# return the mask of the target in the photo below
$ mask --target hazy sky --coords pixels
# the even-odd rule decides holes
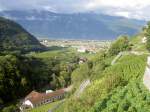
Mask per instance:
[[[30,9],[45,10],[62,13],[66,13],[81,12],[87,12],[92,11],[97,13],[101,13],[113,15],[117,15],[126,17],[131,18],[141,19],[145,19],[149,20],[150,18],[150,0],[0,0],[0,10],[25,10]]]

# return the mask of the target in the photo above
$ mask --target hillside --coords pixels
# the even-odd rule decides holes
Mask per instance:
[[[71,112],[69,111],[76,112],[137,112],[141,110],[146,110],[143,112],[149,112],[149,107],[148,109],[149,104],[149,100],[150,94],[145,87],[142,82],[145,67],[146,63],[146,56],[142,55],[143,56],[129,55],[128,56],[124,56],[113,66],[106,67],[104,71],[100,73],[100,69],[98,74],[96,75],[99,75],[99,77],[92,81],[92,83],[84,92],[78,99],[72,97],[68,99],[65,104],[56,111],[61,112]],[[92,70],[96,69],[96,65]],[[94,75],[94,73],[91,74]]]
[[[10,20],[0,17],[0,50],[3,51],[20,50],[24,51],[35,50],[39,50],[44,48],[34,36],[29,33],[22,27],[18,24]]]
[[[149,101],[150,95],[150,93],[146,87],[143,83],[143,78],[145,70],[147,57],[149,54],[146,48],[147,43],[149,43],[149,41],[146,42],[144,47],[144,43],[141,43],[142,38],[148,33],[149,35],[149,31],[150,27],[149,24],[145,31],[131,38],[130,39],[125,36],[120,37],[114,42],[112,44],[110,48],[107,52],[101,52],[100,54],[96,54],[90,61],[92,63],[86,63],[75,70],[72,74],[72,82],[75,87],[74,86],[74,91],[80,87],[78,83],[80,83],[84,82],[84,80],[89,78],[91,80],[91,84],[85,89],[81,95],[77,98],[72,95],[68,98],[66,99],[65,103],[58,108],[56,112],[148,112],[150,111],[149,107],[150,105]],[[116,54],[121,54],[117,60],[112,64],[113,60],[119,56]],[[149,37],[150,36],[147,36],[147,41]],[[138,49],[137,46],[141,46]]]
[[[137,33],[145,24],[145,21],[139,20],[129,19],[121,17],[112,16],[100,14],[90,13],[84,13],[64,14],[60,14],[47,11],[38,11],[34,10],[22,11],[13,10],[15,11],[6,11],[0,12],[0,16],[10,18],[14,20],[19,23],[30,32],[38,37],[44,37],[56,39],[90,39],[107,40],[114,39],[118,36],[124,34],[132,35]]]
[[[0,55],[0,106],[0,112],[19,112],[17,111],[11,110],[11,108],[15,107],[15,109],[19,109],[20,103],[20,98],[22,99],[23,98],[33,90],[33,89],[40,92],[44,92],[47,90],[58,90],[56,89],[67,87],[71,82],[71,74],[78,66],[78,59],[79,57],[76,52],[72,51],[73,50],[66,48],[62,48],[64,49],[46,51],[42,52],[30,52],[29,54],[23,55],[19,54],[19,55],[10,54],[4,55]],[[48,109],[49,105],[45,106],[44,105],[44,109]],[[4,111],[1,110],[6,110]]]

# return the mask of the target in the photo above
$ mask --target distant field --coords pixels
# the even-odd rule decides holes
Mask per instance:
[[[30,110],[26,112],[49,112],[47,111],[53,108],[62,101],[57,101],[55,102],[44,105],[41,106]]]
[[[39,58],[50,58],[56,56],[58,56],[58,54],[62,54],[64,52],[70,52],[72,51],[67,48],[53,49],[51,48],[50,50],[43,52],[31,52],[27,55],[29,55]]]
[[[43,52],[32,52],[26,55],[37,57],[35,58],[53,58],[57,57],[58,59],[58,57],[63,58],[68,58],[72,56],[86,57],[86,58],[90,59],[97,54],[85,53],[76,52],[78,51],[74,48],[69,47],[65,48],[59,48],[61,47],[54,49],[52,48],[54,47],[50,48],[50,50]]]

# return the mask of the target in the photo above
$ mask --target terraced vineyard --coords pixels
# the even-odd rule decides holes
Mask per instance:
[[[104,72],[104,74],[116,74],[116,73],[120,75],[121,77],[127,81],[132,80],[130,79],[136,78],[134,79],[141,78],[143,76],[145,69],[146,59],[146,55],[139,56],[133,55],[126,55],[128,56],[123,56],[123,57],[119,59],[118,63],[115,63],[117,64],[107,68]]]
[[[133,112],[150,112],[150,107],[149,109],[150,103],[150,94],[143,84],[142,79],[144,73],[146,60],[145,56],[124,56],[123,59],[122,57],[118,63],[118,64],[108,68],[108,69],[104,72],[108,74],[112,73],[111,74],[116,72],[116,73],[120,74],[125,82],[125,85],[123,86],[119,86],[116,88],[108,95],[99,102],[95,104],[95,105],[91,111],[94,112],[126,112],[124,111]]]
[[[62,109],[58,112],[63,111],[68,112],[72,111],[81,112],[128,112],[149,112],[150,110],[148,107],[150,106],[150,94],[143,84],[143,77],[145,69],[147,56],[145,55],[141,55],[139,56],[131,54],[133,55],[129,55],[123,56],[117,61],[115,65],[106,67],[106,68],[101,75],[101,77],[93,81],[89,87],[85,90],[79,99],[75,99],[71,98],[67,100],[67,104],[64,104]]]
[[[109,95],[100,102],[96,104],[92,111],[95,112],[122,112],[126,111],[131,112],[149,112],[150,110],[149,105],[150,107],[150,95],[146,89],[145,88],[143,84],[138,82],[134,82],[136,83],[130,83],[125,87],[120,87],[116,89]]]

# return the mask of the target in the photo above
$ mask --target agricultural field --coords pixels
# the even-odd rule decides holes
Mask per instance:
[[[70,57],[76,56],[80,57],[84,57],[90,59],[96,55],[97,54],[99,53],[94,54],[90,53],[85,53],[87,52],[83,53],[77,52],[78,51],[74,48],[68,47],[63,48],[61,47],[49,47],[51,48],[47,51],[41,52],[31,52],[25,55],[30,56],[32,56],[38,58],[43,58],[41,59],[48,58],[66,58],[66,59]]]

